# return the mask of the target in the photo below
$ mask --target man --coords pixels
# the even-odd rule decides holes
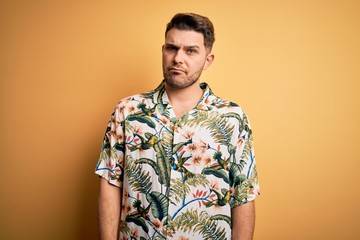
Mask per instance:
[[[214,27],[208,18],[195,14],[176,14],[167,26],[165,34],[165,42],[162,48],[163,70],[164,81],[153,91],[128,97],[119,102],[112,115],[107,128],[99,161],[95,172],[101,176],[99,200],[100,239],[252,239],[255,219],[254,200],[259,192],[251,132],[248,120],[242,109],[234,103],[215,96],[207,84],[198,82],[202,71],[208,68],[215,58],[211,51],[214,40]]]

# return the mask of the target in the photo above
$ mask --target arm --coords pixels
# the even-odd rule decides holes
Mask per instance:
[[[253,238],[254,229],[255,223],[255,205],[253,200],[242,205],[236,207],[232,209],[232,239],[235,240],[252,240]]]
[[[100,184],[100,188],[98,202],[99,229],[100,233],[100,240],[116,240],[118,235],[118,229],[120,213],[120,199],[121,201],[120,192],[120,188],[117,187],[108,183],[108,181],[101,177]]]

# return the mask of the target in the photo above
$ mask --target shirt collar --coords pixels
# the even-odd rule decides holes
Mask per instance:
[[[211,110],[214,106],[214,104],[219,98],[215,96],[207,83],[203,82],[202,81],[199,85],[199,86],[204,92],[202,97],[199,102],[196,106],[195,109],[202,110]],[[168,96],[165,90],[165,83],[163,80],[161,83],[154,91],[153,99],[155,104],[162,104],[166,105],[170,103],[169,100]]]

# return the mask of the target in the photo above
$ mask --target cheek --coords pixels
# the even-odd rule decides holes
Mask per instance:
[[[202,70],[204,66],[204,62],[202,61],[195,61],[197,62],[193,62],[192,65],[194,70]]]
[[[163,53],[162,56],[162,60],[163,64],[167,63],[171,61],[171,57],[167,54]]]

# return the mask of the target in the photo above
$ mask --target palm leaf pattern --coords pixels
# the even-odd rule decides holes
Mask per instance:
[[[165,151],[161,144],[155,144],[154,147],[154,149],[156,153],[156,159],[157,165],[159,169],[159,182],[160,184],[164,184],[168,188],[170,184],[171,166],[169,159],[167,156]]]
[[[176,226],[185,232],[191,232],[189,231],[196,232],[200,233],[203,237],[203,239],[220,239],[218,240],[226,239],[226,232],[224,228],[217,227],[217,219],[211,219],[210,215],[204,211],[199,213],[196,209],[191,211],[189,210],[182,214],[174,220]]]
[[[151,188],[151,185],[150,176],[149,172],[143,171],[142,172],[141,164],[137,164],[134,160],[129,160],[127,163],[125,170],[126,175],[129,181],[129,183],[132,187],[133,191],[144,193],[146,194],[146,193],[150,192]]]
[[[234,128],[232,124],[228,122],[226,118],[223,117],[216,112],[201,111],[197,111],[197,112],[193,114],[194,119],[190,120],[189,120],[187,125],[191,126],[198,125],[202,127],[204,127],[210,130],[211,131],[211,135],[216,143],[224,144],[225,145],[229,145],[231,141],[231,137],[233,133]]]
[[[231,208],[254,199],[258,190],[258,183],[250,124],[246,115],[238,105],[215,96],[206,84],[200,85],[205,91],[203,97],[194,109],[180,118],[176,118],[166,95],[164,83],[153,91],[129,97],[120,101],[110,119],[103,142],[101,154],[95,172],[113,184],[122,188],[122,209],[119,227],[120,239],[142,240],[191,238],[200,239],[231,239]]]
[[[171,179],[171,186],[169,196],[170,201],[174,204],[175,204],[183,200],[185,197],[191,193],[191,187],[199,187],[197,186],[207,187],[211,184],[210,183],[203,174],[194,174],[192,177],[187,179],[185,182],[183,178],[181,178]]]
[[[158,220],[162,220],[166,215],[168,207],[168,200],[164,194],[154,191],[146,195],[148,202],[151,202],[151,207],[152,213],[154,217],[160,219]]]

